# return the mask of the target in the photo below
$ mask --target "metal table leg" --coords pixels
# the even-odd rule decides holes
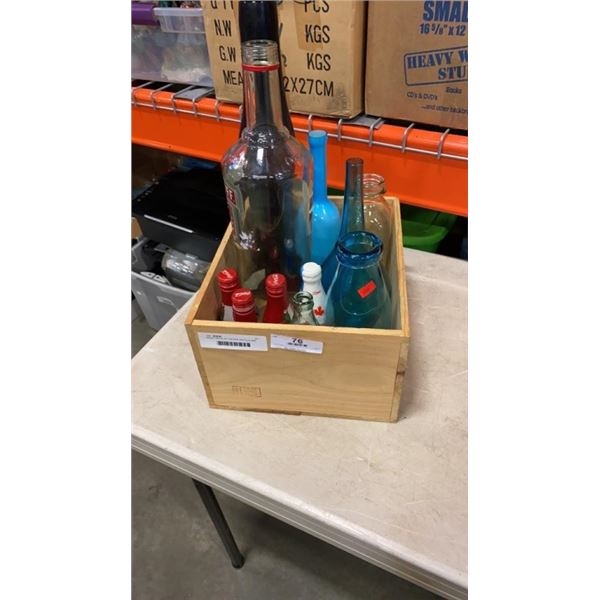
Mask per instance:
[[[213,489],[209,486],[193,478],[193,482],[212,521],[224,545],[233,567],[237,569],[241,568],[244,563],[244,557],[240,552],[235,541],[216,498]]]

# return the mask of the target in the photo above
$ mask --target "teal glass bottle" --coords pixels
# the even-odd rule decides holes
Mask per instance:
[[[329,292],[326,312],[335,326],[365,328],[375,328],[388,329],[392,327],[391,297],[387,287],[381,266],[381,259],[383,247],[381,239],[375,234],[364,231],[354,231],[345,235],[336,244],[337,269]]]
[[[363,160],[359,158],[351,158],[346,161],[346,175],[344,195],[344,202],[338,242],[349,232],[364,230],[363,193]],[[322,283],[326,292],[328,292],[334,277],[338,262],[336,256],[336,248],[334,248],[324,263],[322,269]]]
[[[327,133],[322,130],[314,130],[309,133],[308,139],[310,149],[313,159],[314,168],[313,191],[312,220],[312,238],[311,242],[312,256],[311,261],[321,265],[334,250],[340,231],[341,220],[338,208],[327,196],[326,167],[326,157]]]

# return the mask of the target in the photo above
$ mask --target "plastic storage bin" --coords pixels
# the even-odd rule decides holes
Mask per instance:
[[[145,271],[149,271],[153,269],[156,262],[161,262],[153,259],[151,255],[144,251],[145,246],[150,242],[147,237],[143,237],[131,248],[132,256],[132,269],[137,272]]]
[[[160,330],[195,293],[164,284],[132,271],[131,278],[132,290],[141,309],[151,329]]]
[[[201,8],[153,8],[152,13],[153,17],[140,19],[133,12],[132,39],[132,78],[139,79],[191,84],[212,87],[204,24]],[[152,18],[157,21],[157,25],[148,25]]]
[[[456,221],[457,217],[454,215],[429,210],[411,206],[402,205],[402,229],[404,246],[407,247],[432,252],[436,252],[441,241],[446,237]]]
[[[144,245],[153,245],[147,238],[143,238],[133,246],[131,251],[132,261],[131,283],[135,301],[152,329],[158,330],[193,296],[193,292],[178,288],[161,282],[140,274],[143,271],[147,271],[156,265],[148,262],[150,257],[143,251]],[[135,318],[132,311],[132,320]]]
[[[132,297],[131,316],[131,320],[132,322],[142,314],[138,303],[134,296]]]
[[[204,34],[204,24],[202,12],[202,8],[154,8],[153,13],[158,20],[162,31],[174,33],[200,33]]]

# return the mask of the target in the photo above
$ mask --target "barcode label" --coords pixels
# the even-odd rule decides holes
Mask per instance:
[[[250,349],[251,345],[249,342],[227,341],[221,340],[217,340],[217,345],[220,346],[245,347]]]
[[[266,336],[254,336],[237,334],[198,333],[201,348],[228,350],[257,351],[268,351],[267,340]]]

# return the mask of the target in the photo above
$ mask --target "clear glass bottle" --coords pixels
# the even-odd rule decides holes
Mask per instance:
[[[316,319],[313,311],[314,305],[312,294],[305,291],[300,291],[293,296],[291,304],[293,311],[291,322],[292,324],[315,325],[319,325]]]
[[[364,220],[362,186],[363,174],[363,160],[359,158],[351,158],[346,161],[346,171],[344,197],[342,217],[338,241],[348,232],[364,230]],[[338,262],[336,256],[336,246],[323,264],[323,268],[322,281],[325,291],[328,292],[334,277]]]
[[[299,289],[299,274],[301,265],[310,259],[310,244],[313,168],[311,156],[307,149],[289,134],[282,121],[282,113],[277,42],[268,40],[255,40],[242,43],[242,66],[244,81],[244,107],[247,125],[240,138],[225,154],[222,161],[222,168],[235,245],[237,249],[241,284],[256,290],[266,274],[277,272],[285,274],[290,289]]]
[[[384,197],[385,191],[385,182],[383,176],[372,173],[363,174],[363,200],[364,222],[364,229],[379,236],[383,244],[382,265],[387,272],[389,264],[389,260],[391,248],[392,230],[392,210],[390,206],[386,201]]]
[[[355,231],[345,235],[336,245],[336,252],[338,267],[328,295],[327,312],[335,326],[367,328],[378,328],[389,329],[392,325],[391,300],[390,295],[381,266],[382,243],[378,236],[372,233],[363,231]]]
[[[240,39],[242,43],[253,40],[272,40],[278,43],[279,37],[279,28],[277,6],[277,2],[258,0],[240,0],[239,5],[239,25]],[[287,104],[280,73],[280,92],[283,124],[288,130],[290,135],[294,136],[293,126]],[[246,126],[246,114],[243,110],[240,125],[240,136]]]

